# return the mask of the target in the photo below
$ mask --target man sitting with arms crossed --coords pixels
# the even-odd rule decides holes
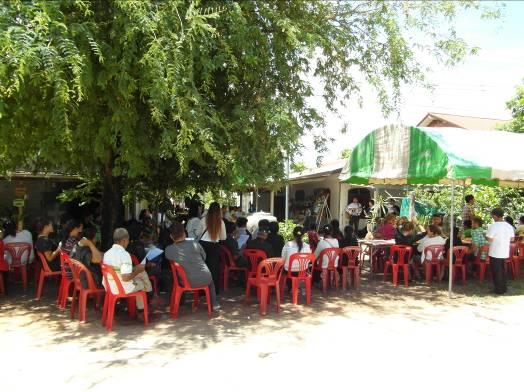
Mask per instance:
[[[123,228],[116,228],[113,235],[114,245],[104,255],[104,264],[113,268],[120,279],[123,287],[126,294],[140,291],[144,291],[148,293],[152,292],[152,288],[151,283],[145,269],[145,265],[140,264],[133,266],[130,254],[126,250],[129,243],[129,234],[127,230]],[[118,293],[116,285],[112,278],[108,275],[108,282],[113,293]],[[137,310],[143,310],[144,306],[141,296],[136,298]],[[139,313],[140,318],[143,317],[143,313]]]
[[[186,240],[184,225],[178,222],[172,224],[170,228],[171,237],[174,242],[165,249],[165,256],[170,262],[175,261],[183,267],[190,285],[193,287],[209,286],[212,306],[214,311],[221,309],[216,297],[215,287],[210,270],[205,263],[206,255],[204,250],[198,241],[190,240]]]

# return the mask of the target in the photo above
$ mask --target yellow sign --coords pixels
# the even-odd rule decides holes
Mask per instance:
[[[13,202],[13,206],[16,207],[23,207],[25,202],[24,199],[14,199]]]

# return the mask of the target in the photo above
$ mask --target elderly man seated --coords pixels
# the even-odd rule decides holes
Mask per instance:
[[[205,263],[206,255],[204,250],[200,244],[196,241],[190,240],[186,240],[185,230],[183,224],[179,223],[173,223],[170,228],[171,239],[175,242],[165,249],[165,257],[170,261],[174,261],[181,265],[184,269],[189,282],[192,287],[196,287],[209,286],[213,311],[220,309],[216,296],[215,286],[210,271]]]
[[[114,232],[113,237],[114,245],[104,255],[104,264],[112,267],[121,280],[125,293],[131,293],[139,291],[145,291],[149,294],[152,290],[151,283],[145,269],[145,265],[139,264],[134,267],[130,255],[126,250],[129,243],[129,234],[127,230],[123,228],[117,228]],[[108,282],[113,293],[117,293],[117,288],[115,283],[112,278],[108,275]],[[136,301],[138,310],[144,310],[144,305],[141,297],[137,297]]]

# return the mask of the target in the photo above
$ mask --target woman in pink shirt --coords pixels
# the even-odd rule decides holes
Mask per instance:
[[[380,226],[374,236],[377,240],[378,239],[390,240],[395,238],[396,230],[395,224],[396,222],[396,216],[393,214],[388,214],[385,218],[382,226]]]

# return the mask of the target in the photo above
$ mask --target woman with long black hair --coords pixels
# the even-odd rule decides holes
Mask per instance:
[[[219,267],[220,263],[220,248],[219,241],[223,241],[227,239],[225,224],[222,218],[220,204],[214,201],[210,206],[207,215],[201,219],[200,232],[200,243],[204,249],[206,254],[206,264],[211,272],[217,294],[218,294],[219,290],[220,277],[219,276],[220,271]]]

